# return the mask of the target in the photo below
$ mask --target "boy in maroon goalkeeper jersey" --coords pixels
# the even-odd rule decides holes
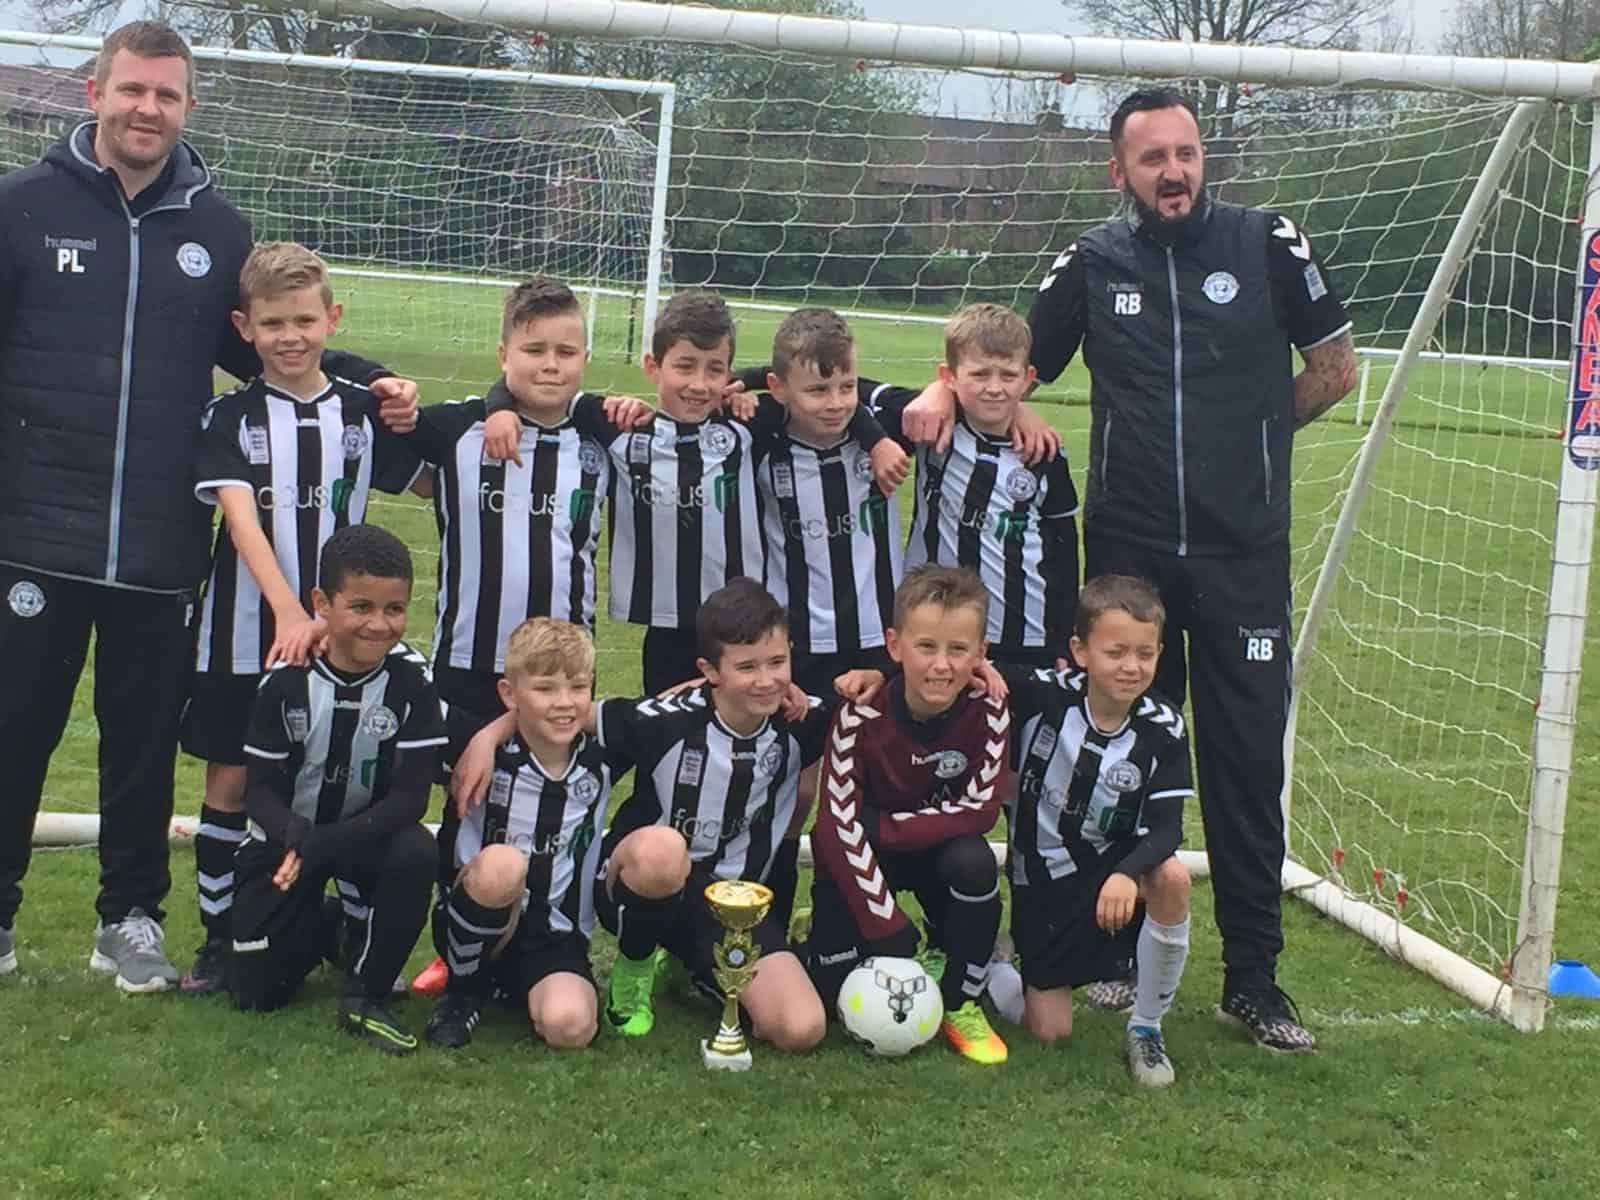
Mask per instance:
[[[985,656],[986,590],[971,570],[929,566],[910,572],[897,590],[887,648],[899,671],[866,703],[846,703],[835,716],[825,753],[823,782],[812,841],[816,860],[811,934],[804,955],[823,1002],[831,1009],[845,977],[861,959],[874,955],[910,956],[918,950],[919,934],[895,902],[896,891],[915,893],[927,919],[929,948],[943,951],[946,959],[941,986],[946,1014],[942,1032],[960,1054],[982,1064],[1004,1063],[1008,1051],[980,1008],[1001,911],[996,860],[984,835],[995,825],[1007,781],[1008,710],[1003,702],[969,694],[974,669]]]

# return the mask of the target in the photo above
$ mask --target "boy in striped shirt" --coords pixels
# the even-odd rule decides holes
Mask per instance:
[[[898,506],[879,484],[874,461],[898,485],[910,463],[903,450],[888,438],[851,436],[852,426],[865,425],[866,396],[858,378],[855,338],[842,316],[827,308],[801,308],[786,317],[774,336],[771,365],[742,372],[741,383],[750,390],[765,388],[787,418],[758,449],[757,483],[766,543],[765,587],[787,609],[793,656],[792,679],[803,692],[832,702],[855,671],[888,671],[891,662],[884,646],[902,570],[903,549]],[[803,801],[792,830],[779,849],[770,877],[776,919],[786,928],[797,892],[799,837],[818,783],[815,763],[802,772],[799,787]]]
[[[238,881],[228,986],[239,1009],[266,1012],[286,1005],[318,964],[343,957],[345,977],[338,1005],[338,1026],[392,1054],[409,1054],[418,1044],[387,1009],[389,993],[425,922],[436,859],[435,843],[421,823],[445,737],[439,703],[423,660],[402,643],[413,578],[410,554],[395,535],[373,525],[347,527],[327,540],[312,603],[327,628],[325,654],[304,666],[279,666],[264,678],[256,697],[246,744],[248,835],[234,858]],[[345,901],[363,909],[362,937],[341,957],[342,916],[339,901],[324,893],[334,878]]]
[[[513,288],[505,297],[497,356],[501,376],[485,396],[424,408],[409,443],[434,470],[433,500],[440,546],[433,666],[450,738],[441,766],[447,775],[471,736],[504,712],[500,691],[510,634],[529,618],[550,617],[593,631],[601,509],[610,493],[613,468],[604,448],[608,441],[652,417],[650,406],[628,397],[602,397],[580,390],[589,357],[586,323],[577,297],[563,282],[538,276]],[[413,985],[422,994],[439,994],[449,977],[442,957],[423,970]],[[442,841],[440,873],[451,878],[457,865]],[[502,423],[501,441],[494,441],[492,414]]]
[[[597,1030],[598,999],[588,955],[595,917],[594,892],[613,768],[593,734],[585,732],[593,717],[595,646],[584,630],[567,621],[538,616],[516,627],[509,639],[498,695],[515,720],[515,732],[498,749],[488,798],[481,804],[448,806],[439,836],[444,873],[434,916],[434,943],[449,968],[446,991],[429,1020],[424,1036],[435,1045],[456,1049],[470,1042],[484,1004],[496,990],[527,1016],[536,1035],[553,1048],[586,1047]]]
[[[892,625],[894,594],[902,573],[903,545],[897,504],[877,486],[868,447],[848,434],[861,400],[854,335],[841,315],[827,308],[802,308],[785,318],[774,337],[770,369],[743,373],[743,383],[765,388],[786,409],[787,422],[774,437],[757,473],[767,548],[765,585],[787,609],[794,652],[793,680],[809,695],[833,697],[837,676],[859,669],[889,670],[885,631]],[[910,465],[900,452],[900,468]]]
[[[509,635],[525,620],[545,615],[593,630],[600,512],[611,485],[612,468],[604,449],[607,440],[651,417],[650,407],[635,399],[602,397],[581,391],[581,377],[589,358],[585,321],[576,295],[561,282],[539,276],[516,287],[505,297],[498,354],[501,377],[485,396],[424,408],[408,442],[435,469],[433,499],[441,545],[433,673],[446,709],[451,742],[445,758],[447,769],[470,736],[504,711],[499,692]],[[509,453],[493,453],[487,445],[489,414],[503,411],[512,431]]]
[[[1065,666],[1064,654],[1077,601],[1079,567],[1075,517],[1079,502],[1064,453],[1032,464],[1013,450],[1013,435],[1023,399],[1034,384],[1034,370],[1028,362],[1032,336],[1026,321],[1010,309],[987,303],[962,308],[945,327],[945,360],[938,372],[957,399],[956,424],[948,450],[926,447],[919,449],[913,523],[906,550],[906,569],[925,563],[971,568],[982,580],[991,600],[985,634],[993,661],[1032,667]]]
[[[263,367],[257,379],[213,401],[205,412],[197,458],[196,497],[223,512],[201,608],[191,694],[182,719],[181,742],[187,752],[207,761],[205,793],[196,843],[197,893],[206,941],[180,985],[189,993],[209,993],[224,988],[234,876],[233,853],[244,836],[245,735],[261,672],[279,662],[303,663],[327,630],[309,614],[319,554],[334,531],[362,522],[372,488],[398,494],[411,486],[421,468],[415,456],[379,417],[379,403],[364,385],[323,372],[324,348],[343,311],[334,301],[325,265],[313,252],[295,243],[264,243],[254,248],[240,274],[240,309],[231,315],[243,338],[256,348]]]
[[[1188,742],[1180,711],[1151,687],[1161,650],[1165,611],[1155,590],[1143,579],[1102,574],[1084,586],[1070,647],[1079,667],[1069,671],[1003,669],[1013,716],[1011,752],[1019,787],[1007,800],[1012,932],[1021,962],[1022,1025],[1046,1043],[1071,1036],[1074,989],[1100,980],[1125,978],[1136,963],[1135,1000],[1122,1043],[1131,1078],[1141,1086],[1166,1087],[1176,1078],[1160,1027],[1181,981],[1188,953],[1190,880],[1176,853],[1182,839],[1182,810],[1193,793]]]

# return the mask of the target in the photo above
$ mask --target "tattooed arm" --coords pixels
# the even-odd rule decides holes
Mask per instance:
[[[1326,412],[1353,388],[1357,375],[1357,363],[1350,331],[1341,334],[1319,345],[1303,351],[1304,370],[1294,378],[1295,429],[1302,428]]]

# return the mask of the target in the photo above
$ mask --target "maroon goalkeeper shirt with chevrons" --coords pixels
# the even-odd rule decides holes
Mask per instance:
[[[961,835],[986,833],[996,824],[1008,778],[1009,711],[1004,703],[963,693],[946,712],[927,721],[914,721],[905,705],[903,677],[895,676],[870,705],[847,703],[836,712],[825,751],[825,773],[812,837],[818,875],[835,881],[864,939],[875,940],[893,935],[906,924],[877,860],[878,853],[900,854],[929,850]]]

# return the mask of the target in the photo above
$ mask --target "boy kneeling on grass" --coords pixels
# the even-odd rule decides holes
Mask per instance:
[[[239,1009],[265,1011],[283,1007],[322,959],[335,960],[341,904],[324,893],[332,877],[353,886],[368,914],[362,943],[349,948],[338,1010],[339,1026],[391,1053],[408,1054],[418,1045],[387,1009],[391,987],[423,928],[437,860],[434,840],[421,824],[445,734],[439,704],[424,661],[402,643],[413,576],[410,554],[396,536],[376,526],[355,525],[336,532],[323,548],[313,606],[327,626],[327,653],[304,667],[282,666],[266,674],[256,698],[246,745],[248,837],[237,852],[230,990]]]
[[[984,653],[988,596],[976,573],[960,568],[927,565],[910,571],[897,590],[887,648],[899,671],[869,702],[853,701],[839,708],[829,737],[813,839],[816,861],[811,932],[803,953],[819,993],[830,1008],[850,970],[869,955],[910,956],[918,951],[919,932],[897,904],[896,892],[910,890],[917,896],[927,921],[927,948],[944,999],[944,1036],[960,1055],[979,1064],[1003,1064],[1008,1052],[981,1007],[1001,911],[997,865],[985,835],[995,824],[1008,783],[1008,711],[1002,701],[968,693]]]
[[[536,1035],[553,1048],[583,1048],[596,1034],[598,1003],[589,956],[595,913],[594,897],[612,770],[592,733],[595,649],[588,635],[575,624],[545,616],[525,621],[511,632],[505,652],[505,675],[497,682],[500,697],[516,726],[498,751],[486,802],[448,806],[439,836],[442,877],[433,925],[435,947],[448,966],[447,989],[426,1026],[425,1037],[434,1044],[456,1049],[470,1042],[485,1002],[495,990],[527,1014]]]
[[[1013,761],[1019,781],[1008,811],[1013,933],[1024,987],[1021,1023],[1046,1043],[1071,1035],[1074,987],[1126,976],[1137,963],[1135,997],[1123,1044],[1129,1074],[1138,1085],[1163,1088],[1175,1080],[1160,1027],[1178,988],[1188,953],[1190,880],[1176,853],[1182,838],[1183,802],[1193,794],[1188,743],[1179,710],[1150,688],[1161,651],[1164,609],[1154,589],[1140,578],[1104,574],[1084,585],[1070,645],[1079,669],[1060,671],[1002,668],[1014,721]]]

